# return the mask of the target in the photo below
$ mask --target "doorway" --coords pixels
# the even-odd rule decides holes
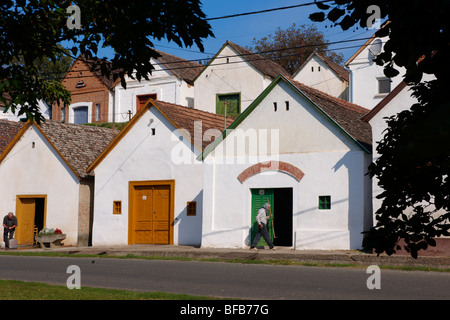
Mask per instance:
[[[130,201],[129,230],[129,244],[173,244],[173,209],[174,199],[173,195],[174,189],[174,181],[162,182],[130,182],[130,193],[129,197]]]
[[[286,246],[291,247],[293,242],[292,238],[293,232],[293,188],[274,188],[266,189],[251,189],[252,198],[251,213],[251,235],[250,240],[252,242],[257,232],[256,216],[259,210],[265,203],[269,202],[271,205],[271,212],[274,220],[268,219],[267,227],[272,241],[275,246]],[[258,246],[267,246],[266,242],[262,239],[258,242]]]
[[[18,226],[16,229],[16,238],[19,245],[34,245],[34,236],[39,231],[43,229],[45,225],[46,213],[46,195],[42,196],[17,196],[16,205],[16,214],[18,221]]]

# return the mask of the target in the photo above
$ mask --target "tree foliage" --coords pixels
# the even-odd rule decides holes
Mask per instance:
[[[108,47],[114,49],[114,56],[110,64],[103,57],[100,64],[91,68],[100,68],[103,75],[109,76],[112,70],[121,70],[113,73],[114,80],[120,77],[122,86],[126,87],[123,75],[127,74],[139,80],[148,78],[153,68],[149,60],[157,55],[152,42],[153,38],[159,40],[164,38],[181,46],[189,47],[195,44],[203,51],[202,39],[213,35],[210,26],[205,20],[200,0],[134,1],[108,0],[101,1],[91,0],[63,1],[49,0],[5,0],[0,3],[0,92],[8,94],[11,99],[0,98],[5,103],[6,107],[19,115],[26,114],[29,119],[41,120],[37,101],[42,99],[48,102],[70,103],[70,94],[59,81],[50,78],[40,72],[35,63],[39,60],[57,62],[58,54],[62,53],[61,45],[69,49],[73,59],[81,54],[87,60],[98,55],[99,49]],[[81,28],[69,28],[67,21],[74,13],[66,10],[74,3],[80,8]]]
[[[377,149],[380,156],[369,168],[371,176],[377,178],[384,192],[377,197],[383,200],[381,207],[376,213],[377,224],[368,232],[364,245],[378,253],[392,254],[403,247],[414,257],[418,257],[418,252],[436,244],[434,238],[450,234],[450,102],[447,97],[450,86],[449,78],[450,66],[450,2],[445,0],[390,1],[386,0],[336,0],[330,5],[322,3],[318,5],[320,11],[309,16],[314,21],[328,21],[344,30],[359,27],[366,28],[369,20],[373,18],[373,12],[368,8],[375,4],[380,10],[380,18],[390,21],[375,33],[377,37],[389,36],[382,52],[376,57],[375,62],[384,67],[385,76],[392,77],[398,74],[397,66],[406,68],[404,79],[413,95],[418,102],[406,110],[387,119],[388,127],[383,138],[379,143]],[[434,75],[435,79],[427,82],[421,81],[424,73]]]
[[[264,56],[276,62],[285,68],[290,74],[294,74],[308,57],[312,52],[317,51],[328,57],[333,61],[339,64],[343,61],[343,56],[334,52],[327,51],[328,47],[327,43],[328,41],[324,38],[324,34],[317,29],[314,25],[303,25],[297,26],[294,22],[291,26],[284,30],[279,27],[274,33],[260,39],[253,38],[253,47],[249,49],[255,52],[259,52]]]

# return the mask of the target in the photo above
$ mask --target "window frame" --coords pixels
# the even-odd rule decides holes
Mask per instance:
[[[216,114],[224,115],[221,113],[219,113],[220,109],[220,102],[222,97],[227,96],[238,96],[238,114],[241,114],[241,93],[239,92],[233,92],[229,93],[224,93],[216,94]],[[229,114],[230,113],[227,113],[227,117]]]
[[[331,210],[331,196],[329,195],[323,195],[318,197],[318,209],[321,210]]]

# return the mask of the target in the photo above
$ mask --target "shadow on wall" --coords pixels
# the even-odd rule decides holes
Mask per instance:
[[[355,169],[354,162],[359,159],[351,156],[355,153],[347,152],[335,165],[333,168],[335,172],[342,167],[346,167],[348,172],[348,206],[349,210],[348,215],[348,227],[350,239],[350,248],[359,248],[362,246],[364,226],[365,216],[369,212],[365,212],[365,190],[364,185],[365,181],[364,172],[359,171],[357,165]],[[361,168],[364,168],[364,160],[363,155],[361,160],[363,163]]]
[[[202,231],[202,220],[203,216],[202,212],[203,194],[203,190],[198,193],[198,195],[193,199],[189,201],[196,201],[196,216],[187,216],[187,204],[180,213],[175,217],[174,226],[178,226],[178,245],[186,245],[199,247],[201,245]]]

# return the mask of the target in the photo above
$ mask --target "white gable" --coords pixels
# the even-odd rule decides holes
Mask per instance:
[[[77,244],[78,225],[79,191],[79,180],[73,172],[36,127],[32,125],[10,151],[0,165],[0,192],[1,196],[0,203],[1,210],[16,212],[16,202],[17,196],[47,196],[46,211],[46,226],[50,228],[60,228],[67,236],[65,244],[73,245]]]
[[[155,107],[151,107],[136,121],[131,129],[120,140],[98,165],[95,169],[95,195],[93,245],[128,244],[129,200],[129,182],[134,181],[175,181],[174,210],[174,244],[200,244],[201,230],[202,166],[200,161],[195,160],[199,153],[174,125]],[[186,205],[188,201],[198,201],[197,216],[186,218]],[[111,212],[113,201],[122,201],[122,214],[113,216]],[[180,223],[184,229],[179,233]]]
[[[373,60],[376,56],[372,53],[379,51],[374,49],[379,45],[383,46],[388,39],[388,37],[377,38],[362,48],[361,52],[351,61],[346,63],[346,66],[351,70],[350,81],[350,102],[357,104],[368,109],[372,109],[384,98],[389,94],[387,93],[380,93],[378,80],[387,78],[384,74],[384,67],[376,64]],[[403,76],[405,73],[405,69],[397,66],[395,67],[400,73],[396,77],[391,79],[391,91],[403,80]]]
[[[340,78],[321,58],[314,54],[301,68],[294,76],[294,80],[298,81],[304,84],[331,95],[342,99],[347,100],[347,83]]]
[[[253,101],[272,81],[266,77],[257,70],[227,44],[220,53],[200,75],[195,82],[195,108],[214,113],[216,113],[216,99],[218,94],[225,94],[240,93],[240,100],[241,112],[245,110]]]
[[[349,137],[332,121],[314,106],[295,89],[287,83],[280,81],[242,122],[228,135],[224,141],[217,146],[212,153],[216,158],[222,155],[231,156],[254,156],[268,154],[289,154],[317,152],[360,150],[354,141]],[[239,147],[241,143],[245,144],[245,148]],[[289,106],[287,111],[287,102]]]

